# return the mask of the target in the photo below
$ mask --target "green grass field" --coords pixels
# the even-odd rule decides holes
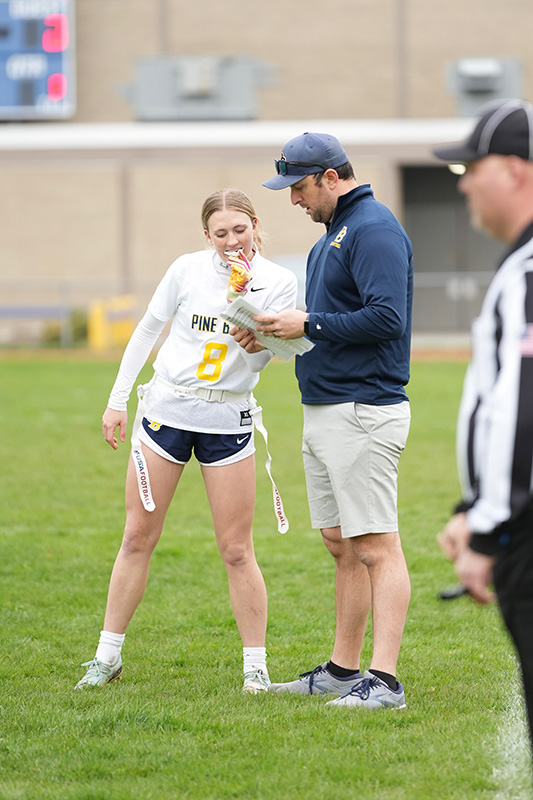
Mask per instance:
[[[465,363],[414,361],[410,388],[413,420],[409,442],[401,463],[400,494],[401,531],[413,589],[398,674],[406,689],[407,710],[399,712],[370,712],[327,708],[322,697],[242,696],[242,649],[229,604],[225,572],[216,548],[200,473],[193,463],[186,470],[153,560],[147,593],[128,631],[124,648],[124,680],[99,691],[72,691],[83,672],[80,662],[92,659],[101,627],[110,570],[121,539],[127,444],[114,454],[101,438],[100,419],[118,363],[97,362],[87,357],[2,355],[2,514],[0,520],[0,797],[4,800],[131,800],[248,798],[266,800],[452,800],[530,798],[528,755],[514,656],[495,607],[478,608],[467,597],[446,603],[436,598],[439,590],[455,582],[453,569],[436,548],[435,537],[458,496],[454,454],[454,427]],[[256,393],[269,431],[274,473],[292,527],[286,537],[277,533],[262,440],[258,436],[258,498],[254,530],[257,554],[269,591],[268,667],[272,680],[289,680],[330,657],[334,628],[333,564],[316,531],[310,530],[300,453],[301,409],[292,366],[274,362],[264,373]],[[370,630],[361,667],[368,666],[371,644]]]

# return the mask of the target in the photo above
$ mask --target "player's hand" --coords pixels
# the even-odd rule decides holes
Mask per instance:
[[[295,309],[288,309],[275,314],[267,312],[260,314],[254,316],[254,321],[258,322],[257,330],[267,335],[272,335],[284,339],[298,338],[304,335],[304,323],[307,318],[307,312]]]
[[[462,585],[468,589],[471,596],[474,600],[481,604],[488,604],[494,600],[494,594],[489,588],[492,582],[493,569],[495,561],[494,557],[478,553],[467,547],[458,557],[456,563],[456,572]]]
[[[102,427],[103,435],[106,441],[114,450],[118,450],[118,441],[115,435],[116,428],[119,428],[119,438],[120,442],[124,443],[126,437],[127,421],[127,412],[114,410],[108,407],[104,413],[102,420]]]
[[[236,342],[247,352],[251,354],[257,353],[263,351],[266,347],[259,343],[255,336],[254,332],[247,329],[242,329],[231,324],[229,333],[233,336]]]
[[[232,296],[246,291],[246,287],[251,278],[251,266],[243,250],[241,250],[236,253],[229,256],[227,262],[228,266],[231,267],[231,271],[228,283],[229,300],[236,299]]]
[[[247,272],[251,272],[251,265],[243,250],[242,249],[232,254],[227,258],[227,264],[233,268],[237,268],[239,270],[243,269]]]
[[[449,521],[443,530],[437,535],[437,542],[440,547],[447,558],[454,561],[467,549],[471,536],[471,532],[468,526],[466,514],[461,512],[454,515]]]

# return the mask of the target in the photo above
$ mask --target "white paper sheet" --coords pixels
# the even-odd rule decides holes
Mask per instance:
[[[313,348],[314,344],[305,337],[301,337],[294,339],[283,339],[273,336],[266,336],[257,330],[257,323],[253,319],[253,315],[268,313],[255,307],[239,296],[219,315],[224,319],[240,328],[245,328],[254,331],[257,340],[273,353],[288,362],[293,356],[303,354]]]

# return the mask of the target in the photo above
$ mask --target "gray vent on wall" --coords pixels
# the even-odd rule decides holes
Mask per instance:
[[[484,58],[464,58],[448,65],[448,83],[450,91],[454,94],[457,100],[457,109],[459,116],[476,116],[481,108],[486,104],[494,100],[522,97],[522,63],[516,59]]]
[[[119,87],[119,91],[134,108],[137,119],[154,121],[203,120],[232,120],[253,119],[257,117],[257,87],[273,85],[273,68],[248,57],[230,57],[208,55],[177,58],[165,57],[144,58],[136,61],[133,84]]]

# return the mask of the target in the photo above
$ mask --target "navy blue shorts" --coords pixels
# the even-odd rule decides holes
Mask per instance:
[[[141,441],[157,453],[168,460],[181,464],[187,463],[190,459],[193,451],[198,462],[203,465],[220,465],[234,463],[247,457],[255,451],[253,435],[253,430],[243,433],[228,434],[208,433],[184,430],[153,422],[143,418],[139,436]]]

